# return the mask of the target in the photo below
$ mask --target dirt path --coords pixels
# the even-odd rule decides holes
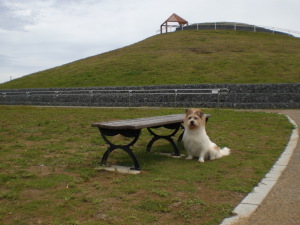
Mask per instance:
[[[256,210],[255,212],[250,215],[250,217],[236,223],[234,224],[245,225],[300,225],[300,141],[298,141],[296,148],[286,168],[275,185],[263,201]],[[295,121],[300,129],[300,110],[264,110],[262,111],[277,112],[282,113],[288,116]]]

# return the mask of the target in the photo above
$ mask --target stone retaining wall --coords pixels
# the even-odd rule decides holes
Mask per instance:
[[[109,87],[66,88],[28,89],[18,89],[0,90],[0,105],[43,105],[66,106],[82,106],[125,107],[132,106],[179,107],[212,107],[235,108],[300,108],[300,83],[292,83],[290,84],[201,84],[179,85],[140,86]],[[210,94],[204,90],[204,94],[195,94],[193,90],[189,90],[189,94],[183,93],[182,89],[218,89],[223,88],[230,89],[228,94]]]

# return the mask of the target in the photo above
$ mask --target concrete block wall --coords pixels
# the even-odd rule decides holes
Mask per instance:
[[[288,84],[200,84],[178,85],[137,86],[109,87],[66,88],[28,89],[18,89],[0,90],[0,105],[42,105],[65,106],[94,106],[113,107],[118,106],[125,107],[132,106],[179,107],[212,107],[235,108],[300,108],[300,83],[292,83]],[[181,89],[219,89],[221,88],[227,88],[229,93],[220,95],[207,93],[199,95],[195,94],[181,94]],[[175,90],[177,90],[177,95],[175,95]],[[196,92],[191,90],[188,92]],[[158,94],[162,92],[165,94]]]

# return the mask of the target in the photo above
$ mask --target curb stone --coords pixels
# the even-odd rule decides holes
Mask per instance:
[[[260,205],[276,183],[288,164],[291,157],[297,145],[299,137],[299,129],[297,125],[294,120],[293,120],[288,116],[286,116],[290,122],[295,127],[292,132],[290,139],[284,151],[271,169],[255,188],[254,188],[252,192],[247,195],[241,202],[233,211],[235,216],[224,219],[220,225],[231,225],[237,223],[237,222],[250,216],[257,208]]]

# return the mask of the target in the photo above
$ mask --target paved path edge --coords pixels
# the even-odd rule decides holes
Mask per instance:
[[[248,217],[254,212],[271,190],[276,183],[288,164],[292,155],[293,155],[295,148],[296,150],[297,143],[299,139],[299,128],[295,121],[290,118],[289,116],[285,115],[288,119],[290,123],[294,125],[294,128],[290,137],[290,139],[285,149],[281,155],[271,169],[255,188],[241,201],[233,211],[234,215],[233,217],[225,218],[220,225],[230,225],[236,223],[240,220]]]

